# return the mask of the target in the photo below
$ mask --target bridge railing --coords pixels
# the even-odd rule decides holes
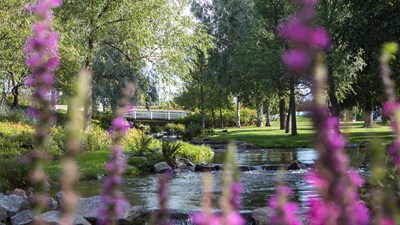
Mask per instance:
[[[125,114],[125,117],[128,118],[135,120],[140,120],[138,119],[147,120],[176,120],[184,117],[188,114],[187,113],[186,111],[177,111],[159,110],[141,111],[135,110],[133,110]]]

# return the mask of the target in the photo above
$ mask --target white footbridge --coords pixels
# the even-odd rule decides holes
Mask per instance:
[[[127,119],[130,119],[136,121],[149,121],[153,120],[164,121],[173,121],[182,118],[186,117],[188,113],[188,111],[180,110],[161,110],[163,109],[158,110],[152,109],[148,110],[144,109],[133,109],[135,110],[131,110],[123,116]]]

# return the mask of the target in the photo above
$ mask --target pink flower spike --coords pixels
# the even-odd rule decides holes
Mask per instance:
[[[31,87],[35,86],[36,82],[37,81],[30,76],[29,76],[24,80],[24,84],[29,87]]]
[[[49,2],[51,6],[52,7],[56,8],[61,6],[63,2],[63,0],[49,0]]]
[[[388,218],[384,218],[380,220],[379,219],[378,225],[394,225],[396,224],[392,219]]]
[[[60,58],[55,56],[54,56],[50,58],[49,58],[46,64],[47,67],[51,70],[53,70],[59,67],[60,62]]]
[[[226,219],[226,224],[233,225],[244,225],[245,223],[245,221],[240,214],[241,213],[235,212],[237,211],[233,211],[230,213],[229,214]]]
[[[309,54],[306,50],[296,49],[289,49],[283,53],[283,61],[286,66],[287,66],[288,70],[295,72],[303,72],[307,70],[311,64],[311,59]]]
[[[323,28],[321,27],[317,27],[319,28],[314,29],[311,36],[311,42],[314,47],[322,50],[326,50],[329,49],[331,41],[330,36],[327,31]]]
[[[112,122],[112,127],[115,131],[119,131],[123,133],[126,133],[129,129],[129,122],[128,124],[124,117],[116,117]]]
[[[360,176],[359,176],[358,172],[352,169],[352,170],[349,171],[349,177],[352,184],[358,187],[361,187],[363,185],[364,181],[362,177]]]
[[[397,105],[396,102],[386,101],[388,102],[383,103],[383,115],[386,117],[390,117],[391,115],[394,111]]]
[[[297,19],[294,19],[290,20],[284,24],[279,28],[279,34],[284,38],[295,43],[300,45],[304,45],[308,43],[311,35],[312,34],[312,30],[305,25],[301,20]]]

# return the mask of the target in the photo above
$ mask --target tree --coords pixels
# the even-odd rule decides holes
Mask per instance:
[[[344,0],[337,0],[329,1],[325,0],[318,3],[317,16],[317,23],[328,29],[331,36],[331,49],[327,53],[327,58],[326,62],[328,69],[328,77],[327,81],[328,85],[327,89],[329,101],[329,107],[332,115],[339,118],[340,104],[346,97],[354,91],[353,85],[356,80],[356,75],[365,65],[364,61],[361,56],[362,51],[358,51],[352,52],[347,50],[350,44],[341,34],[343,30],[347,30],[347,27],[343,26],[345,20],[352,18],[351,12],[348,8],[348,3]]]
[[[172,1],[162,0],[132,1],[128,0],[118,1],[102,0],[98,1],[86,0],[66,0],[63,6],[58,12],[59,23],[63,26],[62,45],[70,46],[79,52],[80,57],[76,59],[88,70],[93,71],[95,56],[99,49],[106,46],[115,50],[128,62],[132,64],[143,74],[165,80],[176,75],[183,77],[187,76],[190,71],[196,53],[195,46],[202,43],[194,30],[201,25],[196,23],[188,16],[182,14],[189,1]],[[86,125],[89,129],[92,112],[92,82],[85,107]]]
[[[265,22],[265,29],[272,37],[271,44],[271,48],[275,49],[279,52],[281,52],[288,47],[286,43],[281,39],[277,33],[277,29],[280,23],[289,16],[292,10],[292,6],[289,2],[285,1],[275,0],[255,0],[255,8],[260,16]],[[296,112],[295,103],[295,92],[296,80],[292,78],[288,78],[284,72],[275,74],[275,79],[278,80],[277,85],[277,89],[278,97],[280,100],[279,114],[280,116],[280,129],[286,129],[287,134],[289,132],[290,118],[292,114],[292,118],[291,122],[292,124],[291,131],[292,135],[296,135],[297,133],[296,117],[295,116]],[[285,119],[285,99],[287,92],[289,89],[289,111],[287,115],[287,119]]]
[[[380,105],[384,99],[382,99],[383,91],[381,80],[379,76],[379,65],[378,60],[380,53],[381,46],[384,42],[393,41],[400,42],[400,15],[400,0],[394,0],[388,1],[382,0],[353,0],[346,0],[347,5],[352,15],[344,21],[342,29],[340,33],[349,44],[348,49],[353,53],[362,52],[362,57],[366,64],[362,71],[358,74],[356,83],[354,83],[354,96],[349,97],[364,108],[364,126],[369,127],[373,126],[371,112],[375,106]],[[392,63],[396,66],[399,64],[399,59]],[[399,75],[396,68],[393,71]],[[395,73],[392,77],[398,77]]]
[[[14,0],[5,0],[0,2],[0,28],[1,26],[0,35],[0,76],[2,97],[0,101],[0,109],[3,105],[6,97],[9,93],[13,93],[13,100],[12,109],[18,106],[19,89],[24,85],[23,80],[29,72],[25,65],[25,59],[23,50],[26,39],[31,35],[31,29],[32,19],[29,14],[25,9],[25,7],[28,1]]]
[[[272,46],[274,42],[273,35],[267,32],[263,23],[260,21],[257,23],[253,24],[246,38],[235,46],[231,59],[230,77],[232,92],[246,103],[257,107],[257,126],[261,126],[264,113],[264,106],[270,107],[268,102],[273,97],[275,92],[277,92],[277,81],[276,76],[283,73],[283,69],[280,60],[280,50],[276,50]],[[266,111],[270,111],[268,107]]]
[[[121,55],[114,49],[106,46],[106,47],[101,48],[97,51],[94,62],[93,81],[93,96],[94,102],[100,102],[105,109],[108,105],[114,111],[121,96],[121,91],[129,81],[134,81],[136,85],[131,101],[137,105],[145,105],[146,101],[157,101],[157,95],[154,84],[150,81],[149,77],[142,76],[135,66],[123,59]]]

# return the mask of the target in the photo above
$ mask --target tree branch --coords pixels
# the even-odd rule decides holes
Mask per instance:
[[[129,62],[135,62],[136,60],[131,58],[128,54],[125,53],[122,49],[115,45],[107,41],[105,41],[101,42],[110,47],[111,47],[116,50],[122,55],[123,55],[125,59]]]
[[[106,0],[106,3],[102,10],[100,11],[97,17],[100,18],[103,16],[103,15],[108,9],[111,3],[111,1],[110,0]]]
[[[96,29],[97,29],[106,25],[109,25],[115,23],[126,21],[129,19],[127,18],[123,18],[115,20],[107,22],[106,22],[97,26],[96,25]]]

